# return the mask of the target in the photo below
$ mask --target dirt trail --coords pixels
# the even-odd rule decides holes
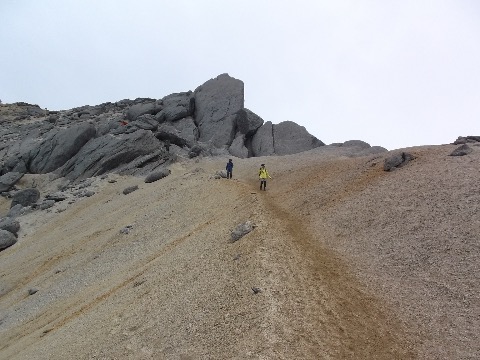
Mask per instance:
[[[332,359],[412,359],[416,356],[409,347],[409,342],[399,322],[380,301],[367,291],[351,273],[349,268],[336,252],[320,246],[318,237],[323,235],[312,232],[307,221],[285,204],[285,194],[277,187],[273,186],[266,192],[258,190],[252,191],[259,185],[254,181],[247,181],[236,187],[244,193],[255,193],[258,200],[258,212],[262,214],[266,223],[262,235],[264,248],[262,263],[268,274],[266,285],[270,305],[269,314],[266,318],[271,320],[265,328],[265,338],[269,340],[273,358]],[[300,188],[305,185],[294,175],[293,180],[281,179],[288,182],[283,186],[292,189]],[[370,172],[363,177],[355,179],[358,182],[368,182],[372,176]],[[326,202],[334,202],[340,194],[335,194]],[[348,184],[345,193],[356,185]],[[293,191],[288,196],[295,196]]]

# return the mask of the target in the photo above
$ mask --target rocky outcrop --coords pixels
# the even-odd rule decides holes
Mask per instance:
[[[96,135],[96,130],[94,126],[88,123],[76,125],[69,128],[58,131],[51,131],[48,135],[36,148],[32,149],[27,160],[28,170],[32,173],[50,173],[66,163],[71,158],[91,139]]]
[[[451,154],[448,155],[452,156],[464,156],[469,154],[474,150],[466,144],[464,144],[454,150]]]
[[[258,129],[252,139],[251,148],[253,156],[287,155],[309,150],[324,145],[324,143],[308,133],[304,127],[290,121],[286,121],[279,124],[274,125],[270,122],[268,122]]]
[[[461,136],[457,138],[453,144],[457,145],[471,143],[480,143],[480,136],[464,136],[466,137]]]
[[[248,150],[246,146],[245,147],[245,142],[246,138],[244,134],[239,134],[233,141],[229,148],[229,153],[234,156],[240,158],[247,158],[248,156]]]
[[[272,122],[268,121],[260,127],[252,138],[251,147],[252,156],[270,156],[275,154],[274,144],[273,127]]]
[[[24,174],[22,173],[14,172],[10,172],[1,176],[0,177],[0,192],[5,192],[9,190],[22,178]]]
[[[395,155],[389,157],[384,160],[384,170],[387,171],[392,171],[396,169],[404,166],[412,160],[416,159],[415,158],[414,156],[406,152],[400,152],[402,153],[394,154]]]
[[[144,130],[139,130],[133,133],[117,136],[107,135],[97,138],[91,140],[73,157],[60,169],[59,174],[71,180],[75,180],[98,175],[111,171],[140,157],[156,151],[161,145],[152,132]]]
[[[187,92],[181,93],[175,93],[164,97],[161,101],[163,107],[162,110],[157,113],[155,117],[159,123],[168,122],[172,122],[191,116],[193,116],[195,108],[195,100],[191,91]]]
[[[230,145],[235,136],[237,113],[244,108],[244,85],[242,81],[232,78],[227,74],[223,74],[206,82],[197,88],[194,93],[195,103],[195,121],[199,130],[199,141],[204,142],[211,142],[214,146],[219,147]]]
[[[88,105],[68,110],[56,111],[41,110],[37,105],[19,104],[1,105],[0,111],[3,121],[0,131],[0,176],[12,172],[21,174],[30,173],[36,174],[53,173],[76,180],[113,171],[128,174],[142,175],[166,166],[179,156],[232,156],[243,158],[255,156],[286,155],[308,150],[325,144],[310,134],[305,128],[289,121],[274,125],[244,107],[244,83],[224,73],[198,86],[195,90],[170,94],[161,99],[139,98],[132,100],[125,99],[113,103],[109,102],[94,106]],[[358,147],[360,151],[369,145],[358,140],[354,140],[341,145]],[[0,182],[0,190],[7,191],[13,185]]]
[[[285,155],[297,153],[312,149],[324,145],[324,143],[308,133],[305,128],[291,121],[286,121],[273,126],[273,133],[274,153],[277,155]]]
[[[156,100],[152,99],[147,99],[143,102],[133,105],[127,110],[126,114],[126,118],[131,121],[136,120],[139,116],[147,114],[155,115],[163,108]]]

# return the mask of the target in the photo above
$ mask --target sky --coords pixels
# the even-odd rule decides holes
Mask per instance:
[[[142,97],[159,99],[172,93],[193,90],[208,80],[225,73],[245,83],[245,107],[274,124],[289,120],[305,127],[307,131],[327,144],[359,139],[391,150],[414,146],[452,143],[458,136],[480,135],[480,1],[474,0],[295,0],[0,0],[0,99],[3,103],[28,102],[54,111]]]

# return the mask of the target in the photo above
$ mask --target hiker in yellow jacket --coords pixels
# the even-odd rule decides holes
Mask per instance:
[[[261,191],[262,189],[262,184],[264,192],[266,190],[266,186],[267,178],[271,179],[270,174],[269,176],[268,172],[265,167],[265,164],[261,164],[261,166],[259,170],[260,188]]]

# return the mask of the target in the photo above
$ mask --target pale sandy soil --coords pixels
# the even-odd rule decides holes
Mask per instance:
[[[139,178],[110,175],[117,183],[97,179],[93,186],[97,194],[71,203],[58,204],[48,212],[36,212],[20,218],[22,228],[18,243],[0,253],[0,359],[480,359],[479,237],[480,225],[479,146],[472,154],[462,157],[447,156],[456,146],[447,145],[407,149],[418,158],[398,171],[387,173],[382,170],[385,154],[351,158],[325,148],[290,156],[234,160],[234,180],[214,179],[214,172],[224,169],[227,158],[184,160],[172,166],[172,175],[149,185]],[[229,232],[238,224],[251,219],[257,226],[252,232],[232,244]],[[265,162],[272,176],[265,192],[259,190],[256,175],[260,162]],[[139,185],[140,189],[126,196],[121,192],[130,185]],[[9,208],[4,198],[0,202],[0,215]],[[132,226],[128,234],[119,233],[127,224]],[[45,189],[56,184],[36,181]],[[39,289],[34,295],[27,295],[31,288]],[[251,287],[262,289],[256,295]]]

